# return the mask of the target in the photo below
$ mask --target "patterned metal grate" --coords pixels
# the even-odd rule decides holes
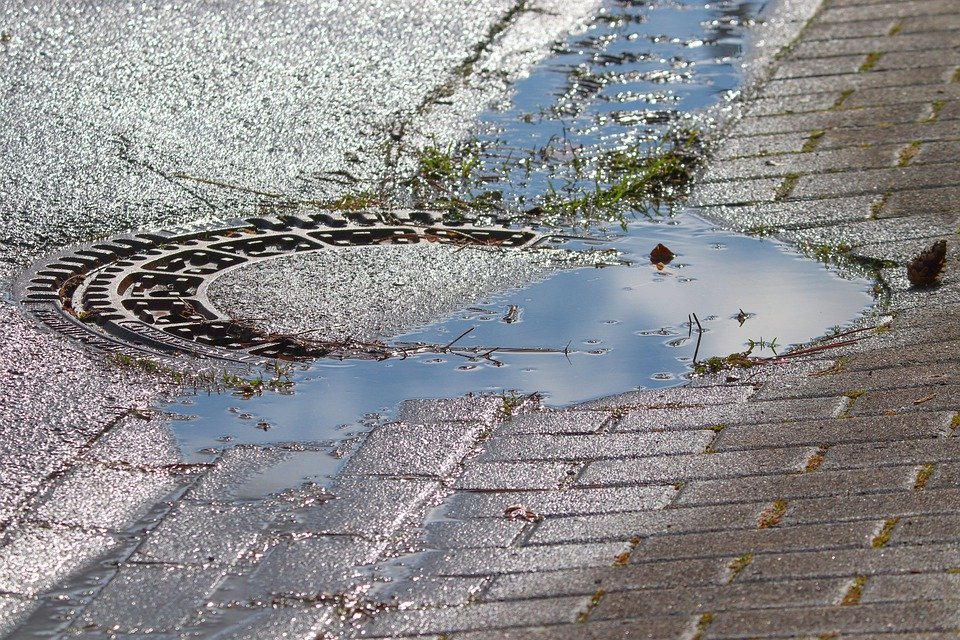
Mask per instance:
[[[40,260],[22,276],[14,290],[20,302],[42,323],[97,349],[137,356],[161,357],[185,353],[200,358],[252,365],[275,359],[297,359],[328,355],[330,351],[284,336],[272,335],[234,321],[219,311],[205,294],[210,282],[226,271],[257,260],[298,253],[324,251],[363,245],[411,245],[424,242],[458,245],[488,245],[506,248],[534,246],[546,237],[531,231],[500,227],[448,226],[437,224],[432,212],[400,212],[394,225],[378,223],[373,216],[350,221],[331,214],[248,219],[212,229],[123,235]]]

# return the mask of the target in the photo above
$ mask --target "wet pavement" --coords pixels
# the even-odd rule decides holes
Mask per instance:
[[[707,216],[739,229],[780,235],[825,260],[850,261],[875,271],[886,307],[877,327],[838,337],[805,357],[699,379],[684,388],[633,392],[560,411],[544,410],[534,398],[481,397],[405,403],[394,422],[372,429],[332,484],[309,483],[278,493],[270,469],[323,466],[330,452],[318,446],[237,447],[212,462],[182,465],[144,413],[128,410],[145,396],[116,394],[110,401],[127,412],[46,457],[54,467],[42,496],[23,490],[14,510],[33,494],[29,516],[7,529],[0,557],[0,630],[21,638],[53,630],[66,637],[210,637],[701,638],[810,637],[942,638],[960,626],[955,595],[960,560],[958,472],[958,279],[956,272],[956,163],[948,148],[958,138],[956,22],[949,0],[829,0],[813,14],[787,13],[803,34],[765,73],[758,64],[749,97],[693,195]],[[909,286],[904,268],[913,255],[940,238],[949,242],[943,283],[926,289]],[[73,365],[49,364],[73,375],[75,389],[99,374],[79,352]],[[103,413],[64,422],[62,432],[109,421]],[[26,362],[31,393],[47,373]],[[125,501],[100,497],[113,487],[127,487]],[[37,348],[62,349],[60,339],[44,336]],[[44,421],[69,412],[46,402]],[[16,404],[6,423],[22,422],[22,405]],[[99,559],[82,573],[76,571],[87,557]]]

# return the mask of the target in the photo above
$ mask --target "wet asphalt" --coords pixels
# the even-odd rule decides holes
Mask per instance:
[[[417,2],[121,2],[0,4],[0,272],[6,287],[33,259],[60,248],[121,232],[213,223],[249,215],[269,214],[388,184],[419,144],[457,139],[480,110],[529,64],[541,57],[554,37],[574,27],[596,4],[588,1],[547,1],[521,12],[513,0],[485,0],[466,4],[449,0]],[[39,329],[7,295],[2,305],[0,357],[0,532],[30,513],[29,503],[46,481],[68,472],[80,455],[117,421],[148,407],[171,388],[161,380],[125,370],[59,336]]]

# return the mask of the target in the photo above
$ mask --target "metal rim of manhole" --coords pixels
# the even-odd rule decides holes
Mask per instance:
[[[351,215],[350,220],[332,213],[249,218],[207,228],[120,235],[40,259],[19,278],[14,290],[19,302],[44,325],[101,351],[173,362],[172,356],[183,354],[224,364],[255,366],[276,360],[311,359],[324,356],[378,358],[384,351],[351,344],[333,354],[331,346],[275,335],[235,321],[216,308],[205,293],[211,282],[227,271],[252,262],[294,254],[368,245],[409,245],[425,242],[454,245],[493,246],[506,249],[537,246],[551,237],[533,231],[499,226],[452,225],[439,223],[440,214],[428,211],[395,211],[390,214],[395,223],[382,223],[374,213]]]

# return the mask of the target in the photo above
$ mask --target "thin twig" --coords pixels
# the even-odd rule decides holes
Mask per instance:
[[[441,346],[441,351],[448,349],[462,338],[468,334],[476,329],[476,327],[471,327],[465,331],[453,340],[442,347]]]

